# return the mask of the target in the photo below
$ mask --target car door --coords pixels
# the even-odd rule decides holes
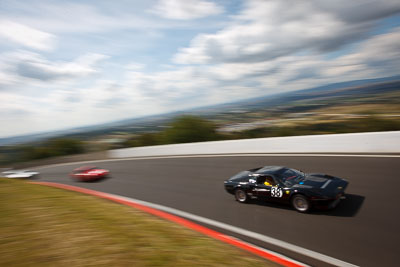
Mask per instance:
[[[282,187],[272,175],[263,175],[257,179],[256,190],[258,198],[263,199],[269,201],[275,201],[280,202],[284,201],[285,197],[284,191]]]
[[[271,201],[280,202],[288,202],[290,197],[290,188],[289,188],[285,186],[281,183],[277,177],[272,176],[274,180],[274,184],[271,187],[270,195],[270,199]]]
[[[271,197],[271,190],[272,186],[270,182],[266,182],[271,180],[271,176],[263,175],[261,175],[257,177],[257,181],[254,188],[254,191],[258,199],[269,200]]]

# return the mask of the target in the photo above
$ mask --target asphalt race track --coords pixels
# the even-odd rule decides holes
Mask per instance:
[[[41,174],[41,180],[68,184],[120,195],[163,205],[235,226],[268,236],[336,258],[349,263],[362,266],[398,266],[400,227],[399,191],[400,185],[400,157],[375,157],[305,156],[233,156],[218,157],[176,158],[127,160],[98,162],[94,165],[111,170],[112,177],[96,183],[81,183],[70,180],[68,174],[71,170],[83,164],[74,164],[36,168]],[[293,167],[308,172],[319,172],[326,173],[347,179],[350,183],[347,189],[347,197],[334,211],[315,211],[309,214],[300,214],[289,207],[257,202],[242,204],[235,201],[233,196],[224,191],[223,181],[239,171],[266,165],[277,165]],[[217,229],[234,236],[314,266],[328,266],[320,261],[259,241]]]

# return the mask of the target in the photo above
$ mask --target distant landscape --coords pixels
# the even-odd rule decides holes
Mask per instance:
[[[56,132],[0,139],[0,165],[5,165],[18,161],[24,161],[57,156],[98,151],[117,148],[203,141],[302,135],[400,130],[400,76],[391,78],[357,81],[336,84],[310,89],[268,96],[249,99],[238,102],[200,108],[179,112],[115,122],[111,123]]]

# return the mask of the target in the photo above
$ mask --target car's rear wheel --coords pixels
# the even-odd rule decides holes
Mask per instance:
[[[311,204],[309,200],[303,195],[298,194],[298,195],[293,196],[291,201],[292,205],[298,212],[302,212],[303,213],[308,212],[311,208]]]
[[[240,189],[236,189],[235,192],[235,198],[238,202],[243,203],[247,202],[248,200],[248,196],[244,190]]]

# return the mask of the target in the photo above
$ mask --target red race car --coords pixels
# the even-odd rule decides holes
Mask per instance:
[[[96,181],[107,177],[109,175],[109,171],[105,169],[103,169],[93,166],[83,166],[73,170],[71,174],[70,172],[70,177],[79,181],[86,182],[92,181]]]

